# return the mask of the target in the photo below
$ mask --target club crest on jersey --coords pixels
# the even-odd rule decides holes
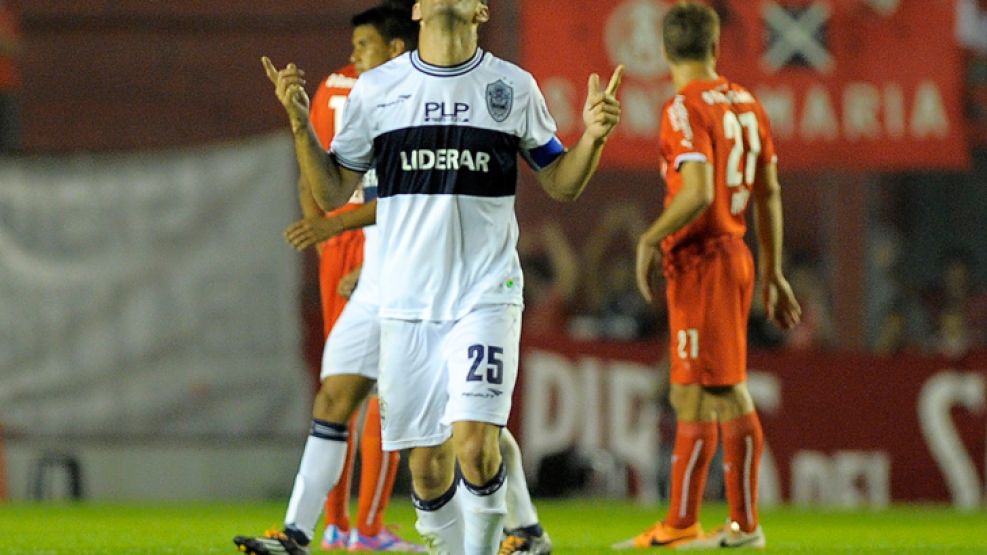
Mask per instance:
[[[504,122],[510,114],[513,104],[513,100],[514,92],[512,87],[507,84],[502,80],[488,84],[486,88],[486,102],[488,111],[493,119],[497,122]]]

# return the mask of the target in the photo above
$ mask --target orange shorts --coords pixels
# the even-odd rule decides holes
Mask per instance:
[[[319,279],[323,313],[324,331],[324,336],[327,337],[346,304],[347,300],[338,294],[338,287],[342,278],[363,264],[364,244],[364,235],[362,230],[358,229],[343,232],[331,238],[322,245],[321,255],[319,263]],[[359,206],[349,204],[333,212],[333,214],[354,209]]]
[[[752,255],[741,238],[723,237],[693,248],[683,249],[665,261],[670,337],[671,382],[677,384],[700,384],[706,386],[720,386],[733,385],[746,380],[747,328],[754,283],[754,268]]]

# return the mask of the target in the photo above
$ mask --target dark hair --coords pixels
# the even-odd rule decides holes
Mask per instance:
[[[351,25],[355,27],[365,25],[372,25],[385,41],[389,42],[395,39],[400,39],[404,42],[406,50],[412,50],[416,48],[420,28],[411,18],[410,10],[397,7],[391,3],[372,8],[357,14],[351,20]]]
[[[719,36],[719,17],[713,9],[697,2],[683,1],[673,6],[665,15],[662,26],[663,42],[667,56],[671,62],[688,61],[703,61],[712,55]]]
[[[407,11],[410,12],[413,6],[418,0],[385,0],[382,4],[383,6]]]

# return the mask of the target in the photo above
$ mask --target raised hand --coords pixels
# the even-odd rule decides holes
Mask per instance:
[[[306,127],[309,115],[309,99],[305,89],[304,71],[296,67],[294,63],[289,63],[285,69],[278,70],[267,56],[263,56],[261,60],[267,76],[275,87],[276,96],[287,112],[292,125],[292,130],[296,131],[299,127]]]
[[[621,106],[616,94],[621,82],[625,66],[620,65],[615,70],[606,89],[602,89],[599,75],[595,73],[590,75],[588,83],[588,93],[583,112],[583,118],[587,133],[594,139],[600,141],[605,140],[612,131],[619,121],[621,113]]]

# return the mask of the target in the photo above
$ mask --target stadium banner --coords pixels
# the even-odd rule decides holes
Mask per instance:
[[[969,356],[960,364],[932,357],[903,355],[894,357],[808,352],[753,352],[750,356],[749,387],[764,426],[767,445],[762,460],[761,499],[766,506],[777,502],[842,507],[882,507],[894,502],[947,502],[964,509],[987,505],[987,351]],[[624,490],[646,500],[664,496],[674,431],[674,414],[659,396],[664,348],[654,344],[576,342],[564,339],[525,337],[522,342],[521,373],[510,427],[517,432],[530,477],[537,480],[542,460],[574,448],[588,460],[600,460],[594,453],[606,452],[612,468],[629,474]]]
[[[710,2],[721,16],[722,28],[718,69],[723,75],[750,88],[765,106],[771,120],[783,170],[851,169],[856,170],[960,169],[969,165],[962,112],[963,61],[954,37],[955,2],[889,2],[876,0],[718,0]],[[522,63],[538,80],[565,142],[571,144],[582,130],[581,113],[589,73],[598,72],[605,78],[618,63],[627,66],[620,94],[624,115],[603,160],[610,168],[655,169],[662,105],[675,91],[661,53],[661,21],[672,0],[571,0],[562,11],[550,2],[528,0],[522,7]]]
[[[8,433],[33,436],[175,438],[304,433],[310,390],[300,352],[298,255],[283,243],[281,229],[295,217],[296,168],[290,139],[281,133],[228,144],[179,150],[103,155],[73,155],[0,159],[0,419]]]

